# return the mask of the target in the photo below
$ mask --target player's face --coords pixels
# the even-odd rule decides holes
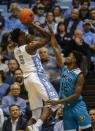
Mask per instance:
[[[21,45],[25,44],[26,38],[24,31],[22,34],[21,33],[18,39],[20,45]]]
[[[73,53],[70,53],[66,59],[65,62],[67,65],[71,64],[76,62],[76,60]]]

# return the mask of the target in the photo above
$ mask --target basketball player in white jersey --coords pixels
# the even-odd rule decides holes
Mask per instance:
[[[43,68],[41,64],[40,58],[37,52],[37,48],[38,49],[42,47],[48,43],[50,39],[50,36],[48,32],[32,23],[32,28],[36,28],[43,36],[39,41],[32,41],[27,45],[21,45],[19,42],[21,41],[21,37],[23,33],[20,29],[14,29],[11,33],[11,39],[18,44],[16,46],[14,51],[15,57],[20,65],[21,70],[22,69],[24,76],[24,80],[25,86],[28,92],[29,97],[30,107],[32,111],[33,117],[34,118],[37,120],[36,124],[31,127],[29,127],[31,131],[39,131],[39,128],[48,117],[51,111],[50,107],[46,106],[44,108],[42,114],[41,112],[43,105],[43,101],[45,102],[49,100],[57,100],[58,98],[58,96],[54,88],[50,83],[45,76]],[[39,117],[41,118],[39,119],[38,119]],[[41,117],[39,116],[41,115]]]

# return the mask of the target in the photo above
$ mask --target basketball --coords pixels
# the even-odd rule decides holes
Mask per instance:
[[[25,24],[31,24],[31,23],[34,19],[34,11],[33,13],[32,9],[28,8],[25,8],[21,10],[19,14],[19,18],[22,23]]]

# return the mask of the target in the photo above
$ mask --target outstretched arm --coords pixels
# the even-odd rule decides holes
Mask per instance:
[[[58,62],[59,67],[63,67],[64,65],[64,59],[59,50],[58,44],[54,34],[50,26],[48,24],[49,32],[50,30],[51,40],[51,45],[55,54],[56,58]]]

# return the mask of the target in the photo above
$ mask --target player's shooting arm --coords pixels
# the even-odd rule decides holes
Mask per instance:
[[[42,35],[46,36],[50,36],[50,33],[48,31],[41,27],[32,22],[31,24],[33,28],[37,29]]]
[[[30,53],[30,52],[34,52],[38,49],[42,47],[47,44],[50,40],[50,33],[44,29],[39,26],[38,26],[33,23],[32,22],[32,26],[38,30],[43,36],[43,37],[38,40],[34,41],[30,41],[32,42],[26,46],[26,50]]]
[[[78,77],[75,90],[73,94],[70,96],[64,99],[52,101],[53,100],[49,101],[48,100],[48,104],[56,105],[59,104],[64,104],[72,102],[81,95],[82,90],[84,83],[84,79],[83,74],[80,74]]]
[[[55,54],[56,58],[58,62],[58,64],[61,68],[62,67],[64,66],[64,59],[59,50],[58,44],[54,34],[50,26],[48,26],[51,36],[51,45]]]

